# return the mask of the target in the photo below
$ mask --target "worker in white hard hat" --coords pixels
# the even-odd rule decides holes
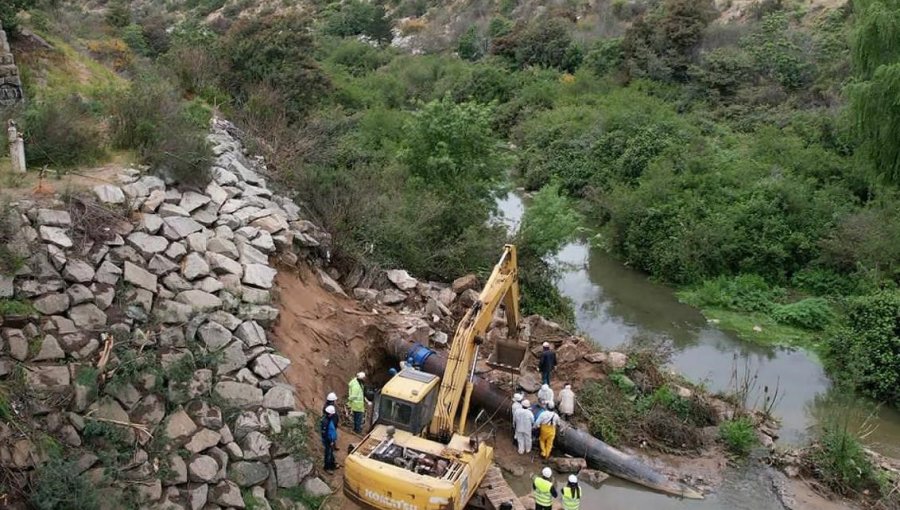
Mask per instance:
[[[540,357],[539,368],[542,375],[542,384],[550,385],[550,374],[555,368],[557,363],[556,354],[551,348],[550,344],[547,342],[543,342],[542,346],[543,350]]]
[[[555,404],[555,398],[553,389],[547,384],[543,384],[539,390],[537,395],[540,403],[543,407],[547,407],[551,404]]]
[[[558,405],[558,409],[559,413],[564,419],[569,420],[574,415],[575,405],[575,394],[570,384],[566,383],[564,387],[560,392],[560,399]]]
[[[365,414],[366,401],[365,396],[363,382],[366,376],[365,372],[359,372],[348,384],[348,400],[353,416],[353,429],[356,434],[362,433]]]
[[[553,475],[552,470],[548,467],[544,467],[541,472],[541,476],[533,478],[533,496],[535,503],[535,510],[552,510],[553,499],[559,496],[553,482]]]
[[[564,510],[580,510],[581,491],[576,474],[573,474],[568,477],[568,484],[561,489],[561,497]]]
[[[518,451],[520,455],[531,452],[532,444],[532,432],[534,417],[530,409],[530,402],[524,399],[521,404],[522,407],[516,411],[513,420]]]
[[[331,472],[337,468],[334,452],[336,447],[337,437],[337,428],[332,417],[336,415],[336,408],[331,405],[325,407],[325,413],[322,418],[320,426],[321,432],[321,437],[324,449],[324,469]]]
[[[515,418],[517,410],[522,409],[522,401],[524,397],[522,393],[517,393],[513,394],[511,409],[511,422],[513,425],[512,433],[513,431],[513,442],[514,446],[517,445],[517,442],[515,434]]]
[[[327,415],[326,410],[328,406],[333,406],[337,411],[337,396],[334,392],[330,392],[326,397],[326,401],[323,407],[323,415]],[[333,416],[333,420],[336,428],[339,424],[339,419],[336,411]]]

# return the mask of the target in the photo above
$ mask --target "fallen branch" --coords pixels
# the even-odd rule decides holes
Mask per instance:
[[[100,373],[102,378],[105,380],[105,373],[104,375],[105,368],[108,363],[114,343],[114,337],[106,333],[101,333],[101,339],[105,342],[99,359],[97,365],[98,372]]]
[[[143,433],[147,436],[148,439],[152,439],[153,436],[148,427],[145,425],[137,423],[123,421],[91,416],[93,412],[92,411],[84,415],[84,418],[100,422],[108,423],[121,426],[128,427]]]

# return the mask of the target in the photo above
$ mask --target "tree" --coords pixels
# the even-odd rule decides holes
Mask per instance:
[[[535,193],[524,215],[518,234],[518,241],[523,257],[541,258],[557,251],[572,238],[577,228],[581,222],[581,218],[567,198],[561,194],[560,185],[554,182],[545,186]]]
[[[645,76],[661,80],[685,81],[689,78],[688,72],[695,55],[695,51],[702,39],[704,30],[715,17],[716,11],[710,0],[666,0],[654,10],[638,19],[626,32],[622,45],[630,73],[638,77]]]
[[[900,4],[895,0],[874,0],[870,2],[859,2],[861,8],[854,36],[853,59],[855,70],[860,81],[849,88],[852,111],[857,131],[862,139],[862,148],[875,164],[877,173],[888,182],[900,183],[900,132],[900,76]]]
[[[492,127],[493,110],[491,106],[472,102],[454,103],[448,95],[440,100],[434,100],[422,106],[407,127],[405,146],[402,153],[402,159],[408,166],[410,173],[427,187],[438,186],[459,195],[460,200],[470,197],[486,200],[490,198],[490,186],[502,177],[506,159],[500,149],[499,142]]]

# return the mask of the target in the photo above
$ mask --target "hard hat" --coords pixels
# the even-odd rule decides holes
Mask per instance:
[[[541,387],[542,390],[548,390],[550,389],[548,384],[543,384]]]
[[[550,346],[549,342],[543,342],[542,346],[545,348],[550,347]]]
[[[389,370],[389,374],[392,375],[396,375],[398,372],[396,368],[390,368]]]
[[[328,405],[325,409],[326,414],[333,415],[331,414],[335,414],[336,410],[334,406]]]
[[[522,405],[524,408],[528,408],[531,405],[529,400],[526,399],[522,401]]]
[[[564,387],[568,389],[572,388],[570,383],[566,383]]]
[[[367,375],[363,372],[358,372],[356,376],[359,379],[364,379],[366,376]]]
[[[523,395],[520,393],[515,393],[513,397],[513,400],[517,402],[521,402],[523,399]]]
[[[326,400],[326,401],[333,402],[337,400],[337,395],[333,392],[331,392],[327,395]]]
[[[552,471],[550,467],[544,467],[541,473],[543,477],[548,478],[552,477]]]
[[[571,474],[568,478],[568,482],[574,484],[578,482],[577,476],[573,474]]]

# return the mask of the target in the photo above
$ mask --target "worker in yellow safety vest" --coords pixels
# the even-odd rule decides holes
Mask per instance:
[[[561,497],[564,510],[580,510],[581,490],[576,476],[574,474],[569,476],[568,483],[561,491]]]
[[[552,480],[552,470],[548,467],[544,467],[540,477],[535,477],[533,481],[533,496],[535,503],[535,510],[552,510],[553,499],[559,496]]]
[[[353,429],[356,434],[362,433],[366,402],[364,394],[363,381],[367,375],[363,372],[359,372],[356,377],[350,380],[348,386],[348,401],[353,417]]]

